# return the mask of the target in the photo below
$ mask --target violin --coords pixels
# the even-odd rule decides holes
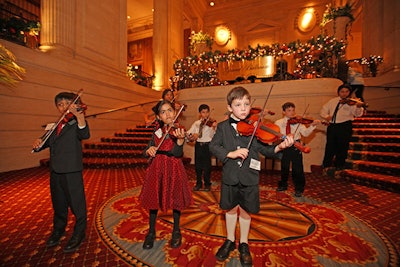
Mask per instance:
[[[283,140],[287,137],[279,132],[279,126],[272,123],[268,123],[260,122],[255,132],[255,135],[258,140],[264,143],[271,143],[276,141],[280,139]],[[241,135],[248,136],[252,135],[255,129],[254,124],[258,119],[258,115],[251,115],[248,119],[241,121],[237,122],[237,130]],[[308,153],[312,150],[308,147],[304,147],[300,142],[296,141],[295,140],[294,146],[302,152]]]
[[[175,136],[174,132],[175,132],[176,129],[184,129],[182,130],[186,131],[185,127],[181,125],[178,124],[180,123],[174,123],[170,125],[169,125],[165,128],[163,128],[163,132],[164,134],[168,133],[171,136]]]
[[[253,115],[260,114],[262,110],[260,107],[252,107],[250,110],[250,115]],[[266,114],[267,113],[270,115],[275,115],[275,112],[268,110],[266,110]]]
[[[181,106],[181,107],[175,116],[171,123],[172,124],[169,124],[162,137],[160,142],[156,148],[155,147],[155,152],[157,152],[166,138],[167,135],[170,134],[172,135],[174,130],[176,130],[178,126],[177,125],[176,123],[177,119],[181,113],[184,108],[184,106]],[[151,158],[148,160],[151,161]],[[172,128],[172,132],[171,130]]]
[[[87,105],[82,103],[82,101],[80,100],[76,102],[77,106],[77,111],[80,112],[85,112],[87,109]],[[75,117],[75,115],[69,112],[64,116],[62,123],[66,123],[74,119]]]
[[[77,110],[79,111],[86,110],[87,106],[81,102],[81,96],[83,93],[83,89],[80,89],[76,94],[75,98],[74,98],[64,112],[59,118],[57,122],[53,124],[49,130],[40,138],[42,140],[38,147],[34,148],[31,152],[33,153],[35,152],[39,152],[43,146],[52,134],[57,128],[60,123],[66,123],[70,121],[75,118],[75,115],[70,112],[69,109],[72,104],[77,104],[80,106]]]
[[[300,116],[296,116],[291,118],[288,121],[289,124],[310,124],[314,122],[316,120],[308,118],[304,118]],[[321,121],[321,124],[326,125],[330,124],[329,123],[325,121]]]
[[[208,118],[206,120],[202,120],[201,124],[199,125],[201,126],[205,126],[212,127],[213,125],[216,121],[216,120]]]
[[[348,97],[350,98],[345,98],[340,100],[339,103],[342,104],[346,104],[352,106],[352,105],[356,105],[361,107],[365,107],[367,105],[358,98],[352,98]]]

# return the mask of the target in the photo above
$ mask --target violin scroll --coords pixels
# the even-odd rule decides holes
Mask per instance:
[[[340,104],[346,104],[351,106],[353,105],[357,105],[357,107],[367,107],[367,104],[362,101],[360,100],[362,99],[356,98],[344,98],[339,101]]]

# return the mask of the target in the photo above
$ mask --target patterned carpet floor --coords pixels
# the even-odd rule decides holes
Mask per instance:
[[[0,266],[188,266],[188,259],[196,260],[189,266],[239,266],[237,249],[226,262],[216,262],[213,257],[214,251],[223,241],[223,221],[217,203],[218,197],[220,169],[213,170],[213,189],[211,193],[199,192],[194,194],[197,206],[182,216],[182,225],[185,244],[178,250],[170,250],[167,243],[170,237],[171,227],[171,218],[169,214],[159,214],[157,240],[152,252],[144,256],[141,247],[147,228],[147,214],[135,203],[145,172],[145,168],[107,169],[88,169],[84,171],[89,223],[86,239],[78,251],[68,254],[61,252],[72,232],[73,219],[71,215],[66,235],[59,246],[49,249],[45,247],[46,240],[51,232],[52,212],[49,190],[47,168],[34,168],[0,174]],[[400,230],[400,195],[395,193],[353,184],[343,180],[329,178],[306,173],[307,184],[304,198],[294,199],[292,188],[286,193],[277,194],[274,190],[280,174],[262,171],[261,175],[262,203],[262,213],[254,218],[253,231],[251,237],[251,250],[258,266],[270,266],[271,261],[281,266],[399,266]],[[288,230],[283,233],[275,234],[281,227],[271,229],[278,219],[266,221],[276,209],[280,211],[279,220],[287,222],[285,226]],[[187,172],[193,184],[194,168],[188,165]],[[298,262],[306,262],[311,259],[311,265],[297,265]],[[264,229],[254,228],[257,225],[269,225]],[[199,244],[193,244],[192,240],[199,240]],[[325,247],[316,245],[324,241]],[[303,223],[302,227],[298,227],[299,220]]]

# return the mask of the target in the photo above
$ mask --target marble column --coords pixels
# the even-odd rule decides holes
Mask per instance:
[[[60,46],[69,49],[73,49],[74,40],[75,36],[75,1],[67,0],[42,0],[41,3],[41,49],[44,50],[53,49]]]
[[[153,61],[155,79],[153,83],[153,89],[160,90],[170,87],[169,81],[169,77],[174,74],[173,67],[174,61],[183,56],[183,27],[182,23],[183,11],[183,0],[166,0],[162,1],[154,0],[154,8],[153,43]]]

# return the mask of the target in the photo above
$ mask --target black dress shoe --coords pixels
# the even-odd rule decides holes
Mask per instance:
[[[69,241],[68,242],[63,251],[65,252],[63,253],[68,253],[76,251],[78,249],[85,238],[85,235],[73,235]]]
[[[288,190],[287,189],[287,187],[279,186],[276,190],[276,191],[280,192]]]
[[[170,246],[173,248],[179,248],[177,247],[181,246],[182,242],[182,236],[180,232],[181,231],[174,231],[172,234],[172,238],[170,242]]]
[[[250,253],[248,244],[246,243],[240,243],[238,248],[240,255],[240,261],[243,267],[251,267],[252,265],[252,257]]]
[[[296,196],[294,197],[302,197],[302,192],[300,191],[296,191],[294,195]]]
[[[57,232],[53,232],[47,241],[46,244],[47,247],[52,247],[58,245],[60,242],[61,237],[64,235],[64,232],[59,232],[55,231]]]
[[[203,186],[197,185],[194,187],[193,186],[193,191],[200,191],[202,187]]]
[[[229,256],[230,252],[234,250],[235,248],[235,242],[230,241],[232,240],[227,239],[224,243],[218,250],[216,254],[216,258],[220,261],[222,261],[226,260]]]
[[[143,249],[149,249],[153,248],[154,242],[156,237],[155,233],[148,233],[145,238],[145,240],[143,244]]]
[[[204,189],[204,191],[208,191],[207,192],[211,190],[211,186],[205,186]]]

